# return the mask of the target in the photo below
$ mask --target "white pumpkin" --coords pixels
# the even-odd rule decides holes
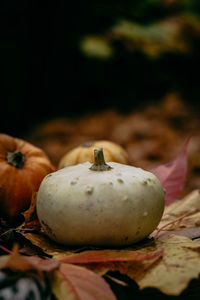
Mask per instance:
[[[94,165],[88,162],[64,168],[48,175],[43,180],[39,189],[37,203],[37,211],[38,217],[43,228],[47,235],[56,242],[67,245],[85,245],[108,246],[120,246],[132,244],[145,238],[154,230],[160,221],[164,208],[164,191],[157,177],[151,173],[135,167],[117,163],[111,162],[107,165],[104,161],[102,149],[95,149],[95,161]]]

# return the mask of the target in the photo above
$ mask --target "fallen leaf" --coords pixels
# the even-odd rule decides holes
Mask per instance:
[[[69,255],[65,257],[59,259],[59,261],[64,263],[81,264],[101,263],[120,262],[129,262],[140,261],[156,259],[160,258],[164,252],[161,250],[151,253],[143,253],[138,251],[132,250],[111,250],[107,249],[105,250],[97,250],[85,251],[81,253],[77,254]]]
[[[161,249],[155,252],[149,251],[149,253],[140,252],[135,250],[107,250],[85,251],[79,254],[69,255],[62,258],[57,259],[62,263],[69,263],[78,264],[91,270],[92,270],[99,275],[103,276],[107,274],[110,270],[115,271],[119,271],[123,265],[128,265],[134,267],[132,268],[138,267],[142,265],[142,268],[146,268],[146,269],[163,255],[163,250]]]
[[[57,243],[53,241],[44,234],[41,232],[35,233],[37,232],[32,233],[21,230],[20,233],[24,237],[31,242],[34,246],[38,247],[45,253],[54,257],[59,257],[63,255],[64,254],[71,254],[75,251],[76,252],[82,249],[76,248],[68,248],[65,246],[58,244]]]
[[[158,227],[151,235],[152,237],[157,238],[174,233],[178,235],[182,235],[191,238],[196,238],[200,236],[200,191],[196,190],[186,196],[182,199],[174,202],[165,208],[163,216],[161,221]]]
[[[137,283],[140,289],[149,288],[154,288],[159,289],[162,293],[170,295],[179,295],[182,291],[186,289],[191,280],[198,277],[200,273],[200,239],[192,241],[187,237],[171,234],[155,240],[149,245],[138,247],[140,251],[147,254],[158,251],[163,250],[163,254],[160,258],[150,263],[144,261],[139,263],[139,261],[133,262],[125,262],[103,263],[89,265],[90,268],[102,276],[107,274],[110,271],[118,271],[122,274],[126,275]]]
[[[175,159],[170,162],[166,164],[161,165],[151,170],[152,173],[157,176],[166,191],[165,198],[165,204],[168,205],[175,201],[183,190],[185,185],[188,167],[187,153],[187,149],[189,144],[190,139],[188,138],[185,143],[180,153]]]
[[[120,270],[121,273],[124,273],[134,280],[135,280],[141,290],[142,289],[149,287],[158,289],[162,292],[169,295],[179,295],[188,285],[191,280],[198,277],[200,273],[200,240],[196,241],[192,241],[186,237],[173,235],[165,237],[161,240],[155,240],[155,244],[153,247],[154,251],[160,249],[164,249],[164,253],[162,259],[157,261],[147,270],[142,268],[142,265],[137,269],[130,266],[125,267]],[[145,252],[152,251],[152,245],[149,250],[148,246],[145,250],[144,248]]]
[[[116,297],[107,283],[102,277],[88,269],[70,264],[61,264],[59,270],[55,271],[50,275],[50,279],[52,291],[58,300],[116,300]]]
[[[55,243],[40,233],[23,233],[22,231],[23,236],[29,240],[34,245],[38,247],[43,250],[43,252],[54,257],[54,258],[59,260],[60,262],[78,264],[83,265],[87,265],[87,268],[95,269],[98,274],[104,275],[109,269],[111,265],[117,264],[123,262],[136,263],[136,262],[148,264],[149,265],[162,256],[162,250],[154,252],[144,253],[137,251],[136,250],[138,246],[137,244],[127,249],[122,250],[108,249],[88,250],[76,248],[72,249],[63,246]]]
[[[179,230],[175,230],[174,229],[173,234],[178,235],[184,236],[189,238],[192,239],[196,239],[200,237],[200,227],[192,227],[190,228],[184,228]],[[172,233],[172,231],[165,231],[165,234],[163,234],[160,236],[168,235]]]
[[[13,250],[10,255],[1,256],[0,259],[0,269],[2,269],[9,268],[13,270],[24,271],[35,270],[41,272],[46,271],[44,272],[49,272],[58,268],[59,267],[59,263],[57,260],[53,259],[43,259],[39,257],[35,256],[26,256],[19,254],[17,245],[16,244]]]
[[[166,216],[180,216],[185,213],[193,209],[200,209],[200,190],[194,190],[183,198],[174,202],[165,208],[164,214],[162,219],[166,218]]]

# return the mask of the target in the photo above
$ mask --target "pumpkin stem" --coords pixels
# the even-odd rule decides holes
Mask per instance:
[[[112,169],[112,167],[106,164],[104,158],[103,149],[101,148],[97,149],[94,149],[94,163],[90,168],[90,170],[95,171],[107,171],[111,169]]]
[[[8,164],[9,164],[17,168],[21,168],[23,167],[25,162],[25,158],[23,154],[18,150],[17,150],[13,152],[7,152],[7,156],[6,157]]]

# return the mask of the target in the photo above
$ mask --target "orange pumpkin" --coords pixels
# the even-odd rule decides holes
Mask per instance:
[[[104,153],[104,157],[106,162],[111,161],[124,164],[128,164],[128,156],[125,150],[119,145],[110,141],[107,141],[103,140],[101,141],[93,141],[87,142],[73,149],[64,155],[61,159],[58,166],[59,169],[69,166],[74,165],[88,161],[92,163],[94,162],[94,149],[99,148],[103,148]]]
[[[29,206],[32,193],[38,189],[43,178],[49,173],[54,171],[54,168],[47,156],[42,150],[23,140],[9,136],[5,134],[0,134],[0,212],[1,216],[12,219]]]

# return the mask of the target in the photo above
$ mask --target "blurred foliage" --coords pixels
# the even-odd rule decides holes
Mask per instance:
[[[89,56],[93,56],[101,59],[105,59],[109,58],[113,55],[113,51],[111,46],[110,46],[109,42],[102,37],[94,36],[87,36],[82,40],[81,45],[81,47],[84,52]]]
[[[35,0],[25,1],[8,0],[4,2],[0,11],[3,31],[1,38],[1,49],[3,53],[0,58],[1,64],[3,91],[1,98],[6,111],[5,120],[0,120],[1,131],[12,134],[16,131],[25,130],[24,123],[32,126],[40,120],[48,119],[55,116],[75,116],[90,111],[98,111],[108,108],[116,108],[123,112],[128,112],[149,102],[158,102],[166,95],[171,92],[178,92],[183,99],[198,106],[200,94],[199,81],[195,71],[200,63],[200,0],[134,0],[121,1],[92,0],[73,2],[69,3],[65,1],[49,1],[45,4]],[[32,103],[30,113],[26,103]]]
[[[126,51],[140,51],[150,57],[156,58],[162,54],[170,52],[179,53],[191,51],[192,43],[194,39],[199,39],[200,29],[200,19],[199,14],[200,10],[200,6],[196,0],[189,1],[187,0],[182,1],[174,0],[147,0],[143,1],[134,1],[125,8],[126,2],[123,6],[123,10],[118,10],[123,14],[115,15],[113,21],[114,25],[112,25],[101,33],[88,35],[80,42],[80,47],[85,54],[92,57],[101,58],[109,58],[114,55],[115,41],[120,42]]]
[[[196,105],[199,101],[200,91],[198,81],[194,71],[200,62],[200,2],[196,0],[147,0],[141,1],[137,0],[135,1],[96,1],[88,6],[91,9],[87,11],[87,27],[83,29],[79,34],[78,41],[79,48],[84,58],[82,63],[84,70],[86,65],[87,73],[82,71],[89,80],[84,80],[85,89],[88,91],[87,85],[90,80],[90,88],[95,92],[95,97],[100,100],[102,104],[111,103],[118,106],[121,110],[128,111],[149,102],[159,101],[168,93],[172,91],[178,91],[185,100]]]

